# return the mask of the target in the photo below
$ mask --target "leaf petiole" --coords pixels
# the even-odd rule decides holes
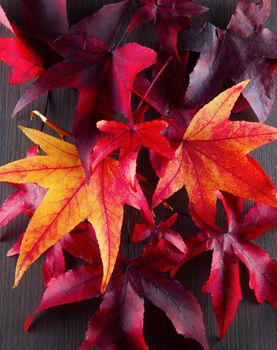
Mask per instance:
[[[69,132],[66,130],[62,128],[52,121],[43,115],[38,111],[35,110],[34,112],[33,110],[30,117],[32,121],[36,115],[37,116],[42,120],[43,124],[44,123],[54,130],[59,134],[61,138],[67,137],[71,139],[73,139],[73,135]]]

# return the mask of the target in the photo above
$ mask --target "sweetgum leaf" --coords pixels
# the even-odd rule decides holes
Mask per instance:
[[[105,289],[112,273],[120,244],[121,228],[123,217],[123,204],[129,204],[139,209],[143,209],[146,216],[152,218],[147,202],[138,184],[136,182],[136,191],[132,190],[121,174],[117,161],[111,158],[107,158],[98,164],[92,173],[88,183],[75,146],[68,143],[32,129],[22,128],[25,134],[33,141],[39,145],[46,155],[27,158],[7,165],[0,168],[0,181],[7,181],[15,183],[34,183],[48,190],[44,198],[32,217],[24,236],[16,271],[15,285],[17,285],[23,274],[38,257],[78,225],[86,219],[93,225],[99,245],[104,271],[102,288]],[[118,188],[122,189],[119,193]],[[117,191],[118,195],[114,196]]]
[[[62,248],[78,259],[82,259],[88,262],[88,263],[92,263],[96,261],[102,261],[99,252],[99,248],[93,227],[88,223],[81,223],[71,232],[65,236],[60,241]]]
[[[59,241],[57,243],[47,250],[45,255],[45,262],[42,269],[42,272],[44,280],[44,284],[47,285],[51,279],[57,277],[63,273],[65,272],[65,261],[62,246]]]
[[[180,262],[186,251],[186,246],[180,234],[174,230],[170,228],[173,225],[177,218],[177,214],[174,214],[164,222],[160,222],[157,226],[153,223],[136,224],[133,232],[132,239],[134,242],[138,242],[149,237],[151,238],[150,242],[144,247],[142,252],[141,257],[138,261],[139,266],[145,266],[146,269],[152,269],[158,271],[165,272],[170,270]]]
[[[273,33],[263,25],[269,16],[271,7],[271,0],[255,3],[244,0],[239,0],[235,11],[226,29],[227,30],[218,29],[218,36],[214,35],[204,48],[196,65],[190,77],[190,84],[187,91],[186,100],[186,105],[196,107],[204,104],[220,92],[226,79],[230,78],[235,84],[246,79],[251,79],[249,86],[244,90],[243,95],[253,109],[260,121],[265,121],[271,110],[275,97],[275,89],[270,70],[268,59],[277,59],[277,35]]]
[[[0,38],[0,59],[8,65],[13,68],[10,76],[9,83],[21,83],[27,81],[36,77],[40,75],[45,69],[43,60],[27,45],[20,40],[16,38]]]
[[[162,241],[155,238],[148,247],[148,254],[143,253],[138,259],[131,261],[126,261],[121,257],[117,264],[113,275],[105,293],[99,310],[90,320],[85,339],[80,349],[84,350],[97,345],[104,349],[148,349],[143,336],[144,310],[144,296],[164,311],[172,322],[179,334],[192,338],[199,342],[203,348],[207,350],[207,342],[204,329],[202,313],[196,299],[180,283],[173,280],[160,273],[159,263],[163,259],[169,263],[171,254],[167,249],[161,251],[156,249]],[[40,304],[33,314],[28,317],[25,324],[25,330],[28,330],[35,315],[39,312],[55,306],[97,297],[100,295],[100,284],[102,279],[101,266],[98,262],[82,266],[64,273],[49,282]],[[162,242],[168,246],[180,241],[176,234],[167,233],[168,237],[173,238],[172,242],[165,240]],[[174,222],[176,215],[160,225],[164,230]],[[149,256],[152,256],[152,264],[149,265]],[[183,256],[179,256],[178,262],[180,263]],[[176,260],[170,267],[176,266]],[[168,257],[164,256],[169,252]]]
[[[53,249],[57,244],[60,250],[62,248],[73,256],[78,259],[82,259],[90,263],[96,262],[100,262],[101,260],[98,243],[95,234],[93,227],[88,223],[81,223],[71,232],[63,237],[61,240],[52,247]],[[24,233],[22,233],[19,238],[8,252],[7,256],[19,255]],[[55,262],[51,262],[52,256],[52,251],[55,256],[56,251],[58,256],[62,256],[60,255],[58,250],[51,250],[51,247],[46,253],[46,260],[48,255],[48,257],[53,267],[53,271],[55,274]],[[63,264],[60,259],[57,263],[60,267]],[[62,268],[58,268],[59,271],[62,271]]]
[[[45,189],[42,188],[34,184],[10,184],[18,190],[9,196],[4,202],[0,210],[0,228],[5,226],[12,220],[17,216],[23,213],[30,215],[35,211],[41,202],[46,193]],[[30,148],[27,154],[27,157],[32,157],[38,155],[38,150],[36,146]]]
[[[93,168],[103,159],[120,147],[119,164],[127,180],[134,186],[136,172],[137,158],[139,152],[142,146],[146,147],[157,152],[167,158],[173,158],[174,153],[171,148],[169,143],[165,137],[161,135],[161,131],[168,125],[164,121],[156,120],[155,121],[145,122],[139,124],[135,124],[130,126],[126,124],[114,121],[101,121],[97,123],[97,128],[108,134],[99,140],[94,149],[92,155],[91,167]]]
[[[0,38],[0,59],[8,65],[12,67],[12,71],[10,77],[10,83],[21,83],[32,79],[42,74],[48,66],[55,63],[59,60],[59,56],[40,38],[41,35],[48,36],[65,33],[67,30],[66,1],[55,1],[51,0],[43,1],[25,0],[22,2],[23,10],[23,26],[17,26],[8,19],[2,7],[0,5],[0,23],[10,30],[14,37],[4,37]]]
[[[0,227],[4,227],[13,219],[17,216],[22,213],[28,212],[29,213],[35,211],[39,205],[45,195],[46,191],[42,188],[36,185],[32,184],[23,184],[17,185],[13,184],[13,187],[17,188],[17,191],[8,197],[3,204],[0,210]]]
[[[58,37],[48,42],[58,54],[64,57],[63,61],[52,67],[27,89],[18,102],[13,113],[15,114],[32,101],[45,92],[61,87],[70,87],[78,90],[79,96],[73,123],[73,132],[78,150],[87,175],[89,175],[89,157],[97,139],[98,134],[95,125],[101,114],[110,117],[114,114],[119,114],[132,121],[132,115],[130,103],[132,86],[137,73],[155,63],[156,53],[152,50],[135,43],[128,43],[118,48],[115,42],[110,42],[110,38],[118,28],[128,8],[129,1],[122,1],[115,4],[109,4],[91,16],[81,21],[70,28],[69,33]],[[105,21],[109,15],[113,13],[111,25]],[[100,18],[105,23],[103,28],[98,26]]]
[[[129,33],[136,27],[141,24],[152,20],[154,23],[157,35],[157,39],[159,46],[165,49],[169,54],[174,55],[179,58],[177,46],[178,34],[183,29],[190,27],[191,23],[190,18],[207,11],[206,7],[194,3],[190,1],[183,0],[179,1],[171,0],[139,0],[143,5],[133,16],[127,30]]]
[[[154,222],[149,222],[142,224],[136,224],[132,235],[132,240],[135,244],[151,236],[155,235],[158,239],[167,237],[167,233],[169,233],[168,237],[170,237],[173,230],[169,229],[175,222],[178,216],[176,213],[173,215],[165,221],[160,222],[157,226]],[[182,248],[179,250],[183,250],[183,246]],[[176,245],[178,245],[177,243],[176,241]]]
[[[185,77],[187,70],[187,66],[189,55],[187,52],[179,52],[179,60],[171,57],[170,63],[168,56],[163,53],[159,53],[157,61],[153,68],[153,79],[151,83],[145,77],[138,76],[134,82],[133,91],[136,95],[140,96],[147,105],[151,107],[162,116],[162,120],[167,123],[167,128],[162,133],[170,143],[171,147],[176,150],[182,140],[183,135],[192,118],[196,111],[183,108],[183,101],[187,85]],[[155,151],[150,149],[150,158],[152,166],[159,177],[163,177],[169,159]],[[166,69],[162,70],[166,64]],[[163,86],[167,86],[166,90]]]
[[[277,286],[276,282],[277,272],[277,262],[270,258],[269,254],[250,241],[260,236],[273,227],[277,225],[277,209],[260,203],[255,204],[243,217],[242,210],[237,207],[236,198],[228,194],[224,196],[220,195],[226,209],[228,222],[228,228],[226,232],[216,226],[216,230],[206,227],[206,230],[195,235],[186,240],[187,250],[180,266],[194,257],[199,255],[209,250],[213,250],[213,256],[210,277],[203,287],[203,291],[211,293],[213,308],[217,318],[219,330],[219,337],[223,338],[232,320],[236,313],[238,305],[242,297],[240,285],[239,268],[240,259],[248,269],[250,278],[249,285],[254,291],[257,301],[261,303],[266,301],[275,306],[277,305]],[[192,208],[192,217],[195,218],[194,208]]]
[[[142,289],[141,293],[155,305],[164,311],[175,327],[177,333],[187,338],[195,339],[204,349],[208,349],[201,309],[198,303],[190,291],[187,290],[177,281],[167,278],[163,275],[155,273],[147,269],[133,270],[135,275],[139,280]]]
[[[42,59],[38,56],[30,46],[19,38],[15,37],[13,38],[0,38],[0,59],[8,65],[13,68],[10,77],[10,83],[17,83],[27,81],[41,74],[44,70],[44,63]],[[10,22],[4,10],[0,4],[0,23],[6,27],[15,36],[22,33],[17,27],[17,26]]]
[[[50,280],[48,284],[39,306],[33,314],[29,315],[25,322],[24,330],[28,331],[33,319],[38,312],[56,306],[66,304],[100,296],[100,291],[102,275],[102,270],[100,265],[90,264],[92,265],[86,265],[80,266],[72,270],[67,271],[61,274],[57,277]]]
[[[24,29],[30,32],[34,32],[38,35],[40,34],[48,36],[55,34],[65,34],[68,30],[67,12],[66,5],[66,0],[22,0],[23,19],[23,23]]]
[[[248,83],[243,82],[225,91],[201,109],[195,116],[184,134],[183,141],[175,153],[176,159],[171,161],[166,169],[165,176],[161,178],[153,197],[153,208],[184,186],[188,193],[190,202],[194,205],[197,215],[205,221],[213,224],[216,211],[216,190],[223,190],[234,194],[238,196],[262,202],[269,205],[277,206],[276,191],[272,182],[262,169],[248,154],[252,150],[277,138],[277,129],[257,123],[233,121],[228,120],[232,108],[238,97]]]
[[[93,346],[100,345],[102,349],[138,349],[147,350],[148,348],[144,340],[143,333],[144,301],[142,297],[136,292],[128,278],[128,274],[126,272],[127,278],[122,272],[113,282],[112,287],[106,293],[101,304],[100,309],[92,318],[89,323],[85,339],[79,350],[86,350]]]

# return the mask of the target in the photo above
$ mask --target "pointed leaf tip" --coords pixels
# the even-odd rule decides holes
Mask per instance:
[[[243,81],[239,84],[237,85],[241,85],[243,89],[251,82],[251,79],[247,79]]]

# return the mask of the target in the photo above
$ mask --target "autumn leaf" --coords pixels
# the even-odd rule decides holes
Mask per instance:
[[[41,202],[46,192],[46,190],[34,184],[13,184],[11,185],[17,189],[17,191],[9,196],[4,202],[0,210],[0,228],[5,226],[12,220],[17,216],[23,213],[30,215],[35,211]],[[27,157],[32,157],[38,155],[38,150],[36,146],[34,146],[27,152]]]
[[[136,224],[132,235],[132,242],[137,243],[150,237],[153,238],[153,236],[157,236],[158,239],[168,237],[169,242],[172,233],[174,237],[174,232],[170,227],[174,224],[177,219],[178,215],[179,214],[175,213],[166,220],[161,222],[157,225],[153,222],[148,222],[141,224]],[[181,251],[185,248],[180,246]],[[176,245],[179,240],[177,238]]]
[[[216,226],[214,231],[197,220],[197,224],[204,230],[186,240],[187,252],[182,262],[177,269],[191,259],[207,251],[212,250],[213,254],[210,277],[203,287],[203,292],[211,292],[213,308],[217,318],[219,330],[219,337],[223,338],[232,320],[236,313],[238,305],[242,297],[240,285],[239,266],[239,261],[243,261],[249,272],[249,285],[254,291],[257,300],[261,303],[266,301],[275,306],[277,305],[277,286],[276,282],[277,270],[277,262],[270,258],[269,254],[250,241],[262,235],[271,228],[277,225],[277,209],[260,203],[255,204],[243,217],[242,205],[239,207],[237,203],[238,199],[231,195],[227,194],[224,196],[220,194],[219,196],[224,204],[227,215],[228,225],[226,232]],[[192,217],[195,218],[195,214],[192,207]]]
[[[275,128],[257,123],[241,121],[229,121],[230,112],[238,97],[248,83],[243,82],[225,91],[200,110],[195,116],[184,134],[183,141],[175,153],[176,160],[170,161],[164,176],[159,182],[153,198],[153,208],[184,186],[188,193],[190,202],[194,205],[198,216],[208,222],[214,223],[216,209],[216,190],[223,190],[241,197],[247,198],[273,206],[277,205],[275,188],[272,182],[259,165],[247,154],[256,148],[277,138],[277,132]]]
[[[139,209],[143,209],[146,216],[152,217],[145,199],[138,184],[136,184],[137,192],[133,191],[121,176],[117,161],[110,158],[103,160],[93,171],[88,184],[75,146],[68,143],[32,129],[22,128],[25,134],[45,152],[47,156],[36,156],[14,162],[0,168],[0,181],[6,181],[16,183],[33,183],[47,189],[47,193],[32,217],[25,233],[16,270],[15,287],[24,273],[33,262],[44,252],[86,219],[93,225],[100,248],[104,271],[102,288],[105,289],[112,273],[120,244],[121,228],[123,217],[123,205],[127,203]],[[122,188],[119,194],[114,196],[117,188]]]
[[[97,128],[108,134],[99,140],[94,149],[91,158],[91,167],[93,168],[103,159],[120,147],[119,163],[125,177],[130,184],[134,186],[136,172],[137,158],[139,152],[142,146],[146,147],[157,152],[167,158],[172,158],[174,154],[167,139],[159,133],[168,126],[164,121],[156,120],[155,121],[145,122],[138,124],[130,125],[114,121],[101,121],[97,123]]]
[[[33,314],[29,315],[25,322],[24,329],[27,332],[36,314],[41,311],[52,307],[100,296],[102,274],[102,270],[99,264],[91,264],[89,265],[83,265],[63,273],[49,281],[47,288],[43,296],[40,304]]]
[[[271,110],[275,97],[275,88],[268,61],[270,59],[277,60],[277,35],[273,33],[268,29],[263,27],[270,14],[271,8],[271,0],[263,1],[260,3],[249,2],[245,0],[239,0],[234,13],[226,29],[217,29],[218,36],[215,35],[211,36],[211,41],[207,41],[205,46],[202,51],[199,59],[190,77],[190,82],[186,96],[186,105],[192,107],[200,106],[206,103],[216,95],[222,88],[227,78],[231,79],[234,83],[238,83],[246,79],[251,79],[249,86],[244,90],[243,95],[253,109],[260,121],[265,121]]]
[[[0,5],[0,23],[11,35],[0,39],[0,59],[11,67],[10,83],[20,83],[36,78],[18,101],[14,114],[43,94],[62,87],[77,89],[78,97],[71,130],[65,134],[73,138],[72,144],[32,129],[22,128],[23,132],[36,144],[24,159],[0,167],[0,180],[15,188],[15,192],[7,198],[0,210],[0,229],[21,213],[28,214],[29,225],[8,252],[8,256],[19,255],[15,279],[15,287],[29,267],[41,256],[45,258],[42,270],[45,291],[38,307],[26,320],[25,331],[29,328],[35,316],[42,311],[61,305],[97,298],[101,307],[91,318],[80,350],[97,346],[107,350],[149,349],[143,334],[144,328],[145,299],[164,312],[180,335],[195,340],[206,350],[208,346],[200,306],[191,293],[168,273],[175,272],[188,261],[208,251],[212,251],[211,272],[202,290],[211,294],[212,304],[218,323],[220,339],[224,336],[236,312],[241,298],[239,262],[243,263],[249,271],[249,284],[259,303],[268,302],[276,307],[276,289],[277,262],[271,259],[268,253],[252,242],[277,224],[277,197],[273,183],[249,153],[277,138],[277,129],[258,123],[230,120],[230,115],[252,107],[260,121],[265,122],[274,101],[274,84],[272,78],[277,59],[277,35],[268,30],[265,24],[271,12],[271,0],[256,1],[238,0],[232,17],[226,29],[218,28],[205,7],[188,0],[142,0],[135,4],[129,0],[111,2],[73,25],[69,25],[66,0],[22,0],[22,16],[20,25],[13,23]],[[183,188],[187,191],[191,218],[201,231],[184,241],[175,224],[177,213],[166,219],[158,207],[153,215],[138,181],[145,183],[144,191],[151,196],[153,209],[162,203],[164,208],[169,206],[165,200]],[[136,27],[149,22],[155,50],[143,39],[143,46],[128,36]],[[135,244],[136,260],[119,254],[122,227],[128,230],[126,256]],[[224,230],[216,225],[218,200],[222,202],[226,212],[228,228]],[[145,169],[149,159],[141,161],[141,147],[147,148],[152,168]],[[244,215],[244,198],[254,200],[256,204]],[[74,267],[68,270],[65,259],[68,255]],[[130,211],[126,204],[139,210],[130,218]],[[45,117],[48,126],[59,127]],[[223,92],[235,83],[239,84]],[[135,6],[136,12],[130,13]]]
[[[196,52],[200,53],[205,51],[211,43],[215,40],[214,36],[216,36],[216,26],[209,22],[215,22],[214,15],[213,13],[212,17],[210,12],[206,12],[203,16],[199,16],[192,19],[192,24],[191,28],[185,29],[182,33],[182,49],[188,51]]]
[[[187,67],[189,56],[188,52],[179,52],[179,60],[173,57],[169,58],[163,53],[158,54],[157,62],[153,67],[152,72],[153,77],[151,82],[147,79],[139,75],[134,82],[133,92],[143,100],[150,107],[161,115],[161,119],[167,123],[167,127],[162,133],[170,143],[171,147],[176,150],[182,140],[182,137],[192,118],[196,114],[196,109],[183,109],[183,102],[187,85],[184,77],[187,72]],[[169,159],[155,151],[150,149],[150,158],[152,166],[159,177],[163,177]],[[163,88],[167,85],[167,89]]]
[[[186,246],[183,239],[179,233],[171,228],[171,227],[176,221],[178,214],[174,214],[166,220],[156,225],[154,222],[150,223],[136,224],[132,236],[132,241],[136,243],[149,238],[147,243],[142,250],[141,257],[138,261],[138,265],[143,266],[148,269],[152,269],[157,271],[164,272],[170,271],[174,267],[182,260],[186,251]]]
[[[89,223],[85,222],[80,224],[72,231],[63,237],[55,246],[58,245],[73,256],[78,259],[82,259],[90,263],[102,261],[101,260],[98,243],[95,234],[93,227]],[[8,250],[7,256],[19,255],[24,233],[22,233],[18,239],[9,251]],[[57,256],[61,256],[58,249],[51,251],[51,248],[46,251],[46,261],[48,257],[50,261],[53,261],[51,255]],[[55,273],[55,263],[56,259],[54,259],[54,262],[50,262],[53,267],[53,273]],[[57,261],[57,265],[62,266],[61,259]],[[62,267],[57,270],[61,271]]]
[[[45,257],[45,261],[43,266],[42,271],[44,282],[45,285],[47,286],[51,279],[57,277],[63,273],[64,273],[66,269],[65,266],[65,261],[62,246],[58,241],[56,244],[55,244],[46,251]]]
[[[62,238],[60,242],[62,248],[75,257],[79,259],[83,259],[89,263],[92,263],[96,261],[101,261],[98,244],[93,227],[88,223],[81,223],[71,232]]]
[[[66,10],[67,0],[22,0],[23,23],[23,27],[26,32],[35,34],[38,37],[43,35],[49,37],[52,35],[60,35],[65,34],[68,30],[69,25],[67,18],[67,8]]]
[[[209,10],[205,7],[194,3],[190,1],[183,0],[179,1],[169,0],[139,0],[143,5],[133,16],[129,24],[127,31],[129,33],[136,27],[141,24],[146,22],[153,21],[154,23],[157,35],[157,41],[160,47],[165,49],[169,54],[174,55],[179,58],[177,46],[178,34],[183,29],[190,27],[191,23],[190,18]]]
[[[9,21],[2,7],[0,5],[0,22],[12,33],[14,37],[4,37],[0,38],[0,59],[12,68],[10,76],[10,83],[22,83],[30,80],[40,75],[50,66],[58,62],[59,57],[43,40],[40,36],[45,36],[60,35],[66,33],[68,29],[66,10],[66,0],[57,1],[53,0],[22,0],[23,20],[23,25],[19,26]]]
[[[183,102],[187,86],[184,77],[187,72],[187,67],[189,56],[188,52],[179,52],[180,59],[171,58],[170,62],[168,61],[168,57],[161,53],[158,55],[157,62],[153,67],[153,77],[152,82],[145,78],[139,75],[136,79],[133,86],[133,92],[140,97],[152,108],[162,116],[162,118],[168,125],[166,129],[163,133],[171,143],[173,145],[181,142],[184,132],[193,116],[189,110],[183,108]],[[166,63],[167,64],[166,69],[161,72]],[[167,85],[167,89],[163,88]]]
[[[78,90],[79,96],[73,123],[73,132],[76,144],[87,175],[89,175],[89,156],[97,140],[98,133],[95,126],[100,116],[110,117],[117,113],[132,121],[131,100],[131,93],[133,82],[138,72],[142,71],[155,63],[156,53],[152,50],[135,43],[129,43],[119,47],[113,41],[128,7],[129,1],[122,1],[115,4],[110,4],[105,6],[91,16],[84,19],[70,28],[69,33],[58,37],[48,42],[58,54],[65,59],[49,69],[33,84],[23,94],[15,107],[14,114],[45,92],[62,87],[70,87]],[[99,20],[102,24],[99,30]],[[110,15],[113,12],[112,21]]]
[[[165,276],[156,269],[164,255],[153,254],[153,265],[148,266],[149,256],[143,254],[140,258],[129,262],[122,259],[116,266],[115,271],[105,293],[99,310],[90,320],[85,339],[80,348],[84,350],[97,345],[104,349],[131,349],[135,348],[142,349],[148,349],[143,336],[144,310],[144,298],[148,299],[166,313],[167,317],[171,320],[177,332],[183,336],[194,339],[202,345],[203,349],[207,349],[207,342],[205,334],[201,309],[193,295],[183,287],[180,283]],[[49,283],[39,306],[34,313],[27,318],[24,330],[28,330],[35,315],[41,311],[55,306],[96,297],[100,295],[100,282],[102,277],[97,264],[85,265],[68,271],[56,278],[52,279]],[[150,249],[155,249],[153,244]]]

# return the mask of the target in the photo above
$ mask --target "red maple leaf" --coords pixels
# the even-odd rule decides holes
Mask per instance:
[[[129,24],[127,31],[130,33],[134,28],[143,23],[150,21],[154,21],[154,23],[157,35],[157,41],[160,47],[164,48],[169,53],[179,58],[177,46],[178,34],[183,29],[190,27],[191,23],[190,18],[207,11],[207,8],[189,1],[185,0],[139,0],[143,5],[133,16]]]
[[[270,14],[271,8],[271,0],[263,1],[258,4],[244,0],[239,0],[235,11],[226,29],[218,29],[218,36],[215,35],[211,36],[212,40],[207,42],[191,75],[186,97],[186,105],[196,107],[205,104],[219,92],[228,77],[234,82],[238,83],[246,79],[251,79],[249,86],[244,90],[243,95],[261,121],[265,121],[269,114],[273,105],[275,96],[274,91],[274,84],[271,74],[268,59],[277,59],[277,35],[273,33],[268,29],[263,27]]]
[[[187,248],[187,252],[182,262],[177,269],[191,259],[207,251],[213,251],[213,254],[210,277],[203,287],[203,292],[211,293],[213,309],[217,317],[219,332],[219,337],[223,338],[232,320],[236,313],[238,305],[242,297],[240,285],[239,266],[239,261],[242,261],[249,271],[249,287],[254,290],[257,301],[261,303],[266,301],[277,307],[277,261],[272,260],[267,252],[251,242],[253,240],[262,235],[271,228],[277,225],[277,209],[260,203],[257,203],[243,216],[242,204],[242,200],[229,194],[219,194],[219,197],[223,203],[227,214],[228,226],[227,230],[225,231],[215,226],[214,228],[199,219],[193,209],[191,211],[192,217],[196,223],[203,231],[190,237],[186,242]]]

